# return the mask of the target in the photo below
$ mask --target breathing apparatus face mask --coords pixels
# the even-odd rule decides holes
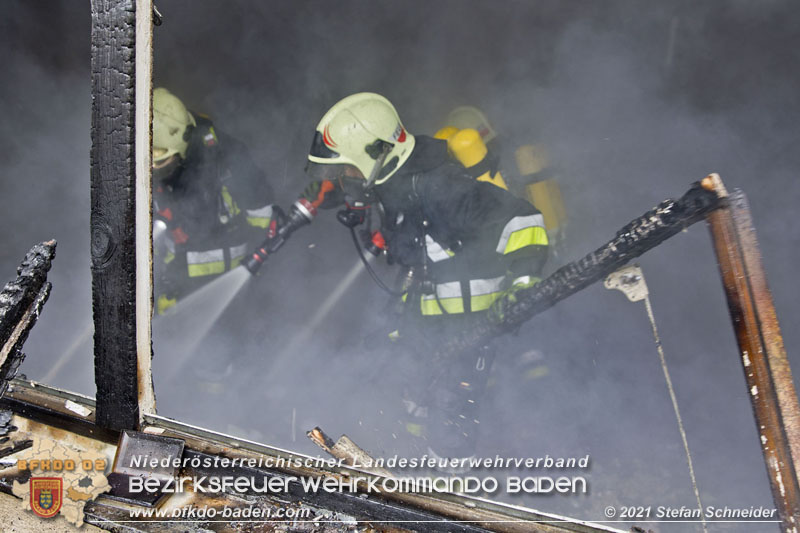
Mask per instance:
[[[182,160],[178,154],[174,154],[173,156],[161,162],[154,163],[152,173],[154,182],[159,183],[167,183],[174,180],[180,173]]]
[[[366,204],[369,199],[369,192],[366,181],[359,170],[355,166],[347,164],[332,165],[330,164],[321,164],[308,161],[306,168],[306,174],[314,180],[322,181],[325,180],[333,182],[337,184],[345,194],[347,203],[351,205],[360,204]]]
[[[393,147],[391,143],[378,139],[364,147],[364,151],[374,162],[369,176],[365,176],[359,168],[352,164],[346,163],[335,164],[340,155],[325,144],[323,135],[317,131],[313,140],[310,155],[320,159],[332,160],[332,163],[319,163],[312,161],[308,161],[305,169],[308,176],[315,180],[326,180],[338,183],[340,187],[345,194],[347,203],[352,207],[368,205],[372,196],[371,192],[376,180],[386,173],[392,170],[396,164],[396,158],[391,159],[388,166],[386,162],[386,158]]]

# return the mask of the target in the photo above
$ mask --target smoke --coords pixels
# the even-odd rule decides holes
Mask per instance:
[[[800,306],[794,296],[798,234],[793,218],[800,195],[797,180],[798,7],[789,1],[549,2],[442,0],[438,2],[163,2],[164,25],[155,29],[155,81],[181,97],[194,110],[210,114],[220,129],[244,141],[276,190],[276,201],[286,207],[307,183],[302,171],[313,128],[328,107],[347,94],[368,89],[388,96],[412,133],[434,133],[455,105],[476,105],[485,111],[509,152],[524,143],[545,145],[558,174],[570,219],[564,251],[550,270],[606,241],[624,223],[711,172],[719,172],[729,188],[740,187],[748,194],[790,361],[798,368]],[[592,455],[591,493],[588,497],[514,498],[514,502],[588,519],[598,519],[606,505],[695,505],[674,416],[643,307],[597,285],[559,305],[502,342],[483,414],[479,456]],[[346,230],[327,212],[298,233],[230,305],[232,311],[207,339],[205,356],[234,364],[221,395],[197,394],[193,377],[176,384],[156,381],[160,413],[309,453],[317,453],[302,433],[317,424],[334,436],[344,432],[377,454],[402,448],[389,415],[377,408],[400,396],[392,362],[378,347],[387,297],[363,273],[343,295],[339,305],[289,359],[275,360],[352,268],[355,255]],[[2,42],[14,49],[0,93],[6,117],[0,122],[4,241],[0,264],[8,279],[29,245],[52,236],[59,240],[52,299],[27,346],[29,357],[22,371],[42,377],[89,313],[88,225],[89,15],[57,4],[48,8],[6,2]],[[694,460],[701,497],[707,505],[771,505],[763,462],[710,241],[701,223],[641,258]],[[88,352],[55,379],[56,384],[91,394],[91,358]],[[391,281],[394,269],[376,263],[380,275]],[[156,338],[156,371],[162,357]]]
[[[50,300],[25,346],[29,358],[21,370],[34,379],[46,375],[69,345],[91,324],[91,311],[89,239],[89,121],[90,117],[89,54],[89,14],[70,10],[65,3],[38,7],[26,2],[8,2],[2,6],[3,16],[0,22],[0,45],[6,50],[0,96],[3,112],[0,128],[2,147],[0,151],[0,198],[4,199],[0,217],[3,239],[0,255],[3,283],[11,279],[27,250],[35,243],[53,238],[58,240],[57,256],[49,276],[54,286]],[[55,379],[55,384],[81,393],[94,394],[91,352],[83,352]]]

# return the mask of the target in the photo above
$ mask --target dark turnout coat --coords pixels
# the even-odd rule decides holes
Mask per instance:
[[[192,132],[186,157],[177,171],[168,179],[154,184],[154,217],[165,222],[169,230],[165,248],[159,251],[156,268],[161,284],[160,293],[172,297],[180,296],[239,264],[244,255],[263,240],[272,217],[272,191],[263,173],[257,168],[244,145],[239,141],[217,130],[209,119],[195,115],[197,125]]]
[[[374,189],[383,209],[383,230],[391,259],[406,266],[422,267],[429,282],[429,293],[419,295],[422,315],[466,313],[486,310],[501,292],[516,280],[528,281],[539,275],[547,257],[547,236],[542,215],[529,203],[492,184],[476,181],[462,165],[449,156],[446,142],[418,135],[413,152],[403,166],[388,180]]]

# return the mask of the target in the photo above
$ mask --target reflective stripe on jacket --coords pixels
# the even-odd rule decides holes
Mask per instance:
[[[248,244],[244,243],[236,246],[202,251],[187,251],[186,255],[188,276],[192,278],[220,274],[239,265],[242,259],[248,250]]]
[[[539,245],[548,246],[548,239],[544,223],[544,219],[542,215],[537,213],[532,215],[513,217],[504,227],[500,239],[496,248],[496,252],[505,255],[516,251],[528,246]]]

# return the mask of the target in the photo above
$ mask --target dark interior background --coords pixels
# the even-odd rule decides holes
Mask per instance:
[[[790,361],[798,369],[800,304],[796,287],[799,235],[795,220],[800,193],[797,178],[800,6],[788,0],[628,1],[411,0],[406,2],[226,1],[159,1],[165,23],[155,29],[155,83],[177,93],[190,108],[211,115],[219,128],[244,141],[276,190],[276,202],[286,208],[307,183],[302,170],[314,126],[329,106],[350,93],[368,90],[387,95],[412,133],[433,134],[453,106],[467,104],[481,107],[510,147],[534,142],[546,146],[559,174],[570,219],[565,251],[548,265],[551,270],[608,240],[619,227],[665,198],[682,194],[692,182],[713,171],[748,194]],[[508,342],[498,361],[484,413],[479,456],[592,456],[589,496],[498,498],[588,520],[601,520],[605,505],[695,505],[683,450],[644,308],[597,285],[534,320]],[[224,339],[239,356],[224,391],[215,397],[195,390],[191,379],[159,380],[158,367],[172,355],[156,348],[156,382],[160,414],[305,453],[317,454],[303,432],[318,424],[335,437],[344,432],[377,454],[391,454],[395,443],[375,412],[375,404],[398,397],[400,391],[386,390],[373,399],[384,361],[363,342],[375,329],[386,298],[365,274],[360,275],[308,339],[286,351],[287,345],[358,261],[346,231],[326,212],[288,243],[229,309],[248,333]],[[53,296],[26,346],[26,376],[90,395],[94,393],[91,349],[78,349],[71,360],[58,362],[90,325],[89,214],[90,12],[88,3],[7,1],[0,4],[2,58],[0,149],[0,278],[9,279],[30,245],[53,236],[60,242],[52,274]],[[693,455],[703,504],[719,506],[772,505],[742,371],[707,230],[700,223],[641,258]],[[534,381],[519,378],[520,354],[538,349],[546,375]],[[777,525],[715,524],[710,531],[778,531]],[[695,526],[649,524],[654,531],[686,531]],[[392,269],[378,264],[378,271],[391,280]]]

